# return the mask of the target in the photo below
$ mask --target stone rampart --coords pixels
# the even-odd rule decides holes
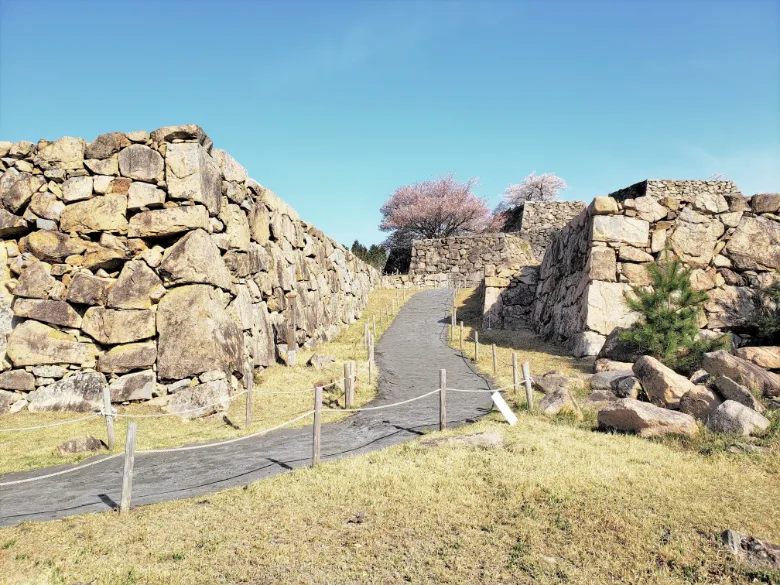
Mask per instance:
[[[369,291],[381,281],[378,272],[309,224],[275,194],[247,176],[247,171],[227,153],[217,149],[199,126],[185,125],[144,132],[103,134],[90,143],[69,136],[55,141],[0,143],[0,313],[0,411],[9,408],[89,410],[100,405],[102,387],[108,384],[113,402],[143,400],[176,391],[171,408],[208,403],[228,396],[248,369],[265,367],[287,356],[288,344],[309,347],[333,337],[343,325],[352,322],[366,305]]]
[[[520,226],[519,235],[531,244],[534,255],[541,260],[544,256],[546,248],[554,233],[562,228],[585,208],[587,204],[580,201],[553,201],[551,202],[527,202],[523,205]]]

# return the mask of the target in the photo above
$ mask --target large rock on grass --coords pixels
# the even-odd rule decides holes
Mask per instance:
[[[105,344],[116,344],[133,342],[153,337],[156,333],[155,322],[155,313],[151,310],[116,310],[99,307],[91,307],[85,312],[82,322],[82,330],[99,342]]]
[[[669,434],[693,436],[698,433],[698,427],[694,418],[687,414],[666,409],[630,398],[623,398],[609,403],[598,411],[598,424],[603,428],[636,433],[641,436],[655,436]]]
[[[714,410],[718,408],[723,401],[716,393],[703,386],[697,386],[684,394],[680,399],[679,408],[680,412],[690,415],[699,420],[706,420]]]
[[[656,359],[650,356],[643,356],[633,365],[633,371],[641,383],[651,402],[668,408],[675,409],[679,408],[680,398],[687,392],[696,387],[690,380],[676,373]]]
[[[97,349],[94,344],[78,342],[74,337],[43,324],[32,320],[28,320],[18,326],[10,333],[7,348],[7,354],[16,367],[23,366],[45,364],[74,364],[78,365],[93,362],[97,353]]]
[[[157,322],[159,331],[158,348],[158,376],[165,380],[179,380],[212,370],[221,370],[229,373],[238,370],[243,361],[243,337],[238,326],[223,307],[220,292],[207,285],[190,285],[176,288],[168,292],[158,305]]]
[[[618,327],[608,334],[604,343],[597,357],[603,359],[627,363],[634,363],[643,355],[639,349],[634,345],[628,342],[622,341],[619,336],[620,332],[627,329]]]
[[[748,388],[737,383],[733,380],[724,376],[720,376],[715,380],[714,384],[718,391],[725,399],[737,402],[760,413],[764,412],[764,408],[760,401],[754,396]]]
[[[61,456],[65,456],[73,454],[96,452],[107,450],[107,445],[100,440],[93,436],[86,436],[68,440],[59,445],[56,449],[57,453]]]
[[[711,430],[721,433],[736,434],[747,436],[766,429],[769,427],[770,422],[767,418],[750,408],[732,400],[727,400],[720,405],[710,416],[707,425]]]
[[[226,410],[229,406],[230,390],[227,380],[221,379],[190,387],[179,391],[172,395],[165,409],[169,413],[179,414],[186,419],[191,419],[209,415]]]
[[[752,363],[762,368],[771,370],[780,369],[780,346],[761,346],[757,347],[743,347],[735,350],[734,355],[737,357]]]
[[[579,419],[583,418],[582,413],[574,397],[570,391],[566,389],[560,389],[545,395],[543,399],[539,402],[538,407],[539,411],[549,416],[553,416],[559,414],[570,414]]]
[[[725,376],[740,384],[760,393],[766,397],[775,397],[780,396],[780,375],[769,372],[750,362],[730,354],[724,350],[704,354],[702,366],[708,373],[717,376]]]
[[[30,412],[57,411],[74,411],[85,412],[101,408],[103,401],[103,390],[106,386],[106,380],[103,374],[95,372],[81,372],[42,388],[35,392],[28,408]]]
[[[634,377],[633,371],[630,368],[625,370],[612,370],[604,371],[594,374],[590,380],[590,386],[593,391],[605,390],[614,392],[614,385],[624,378],[630,377]]]
[[[557,371],[550,371],[541,376],[533,378],[534,389],[545,394],[550,394],[562,390],[577,391],[584,390],[587,386],[587,381],[575,376],[570,376]]]

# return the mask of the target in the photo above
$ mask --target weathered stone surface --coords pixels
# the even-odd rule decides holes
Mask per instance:
[[[216,215],[220,212],[221,198],[221,182],[220,171],[217,164],[202,146],[196,143],[180,143],[168,145],[166,154],[165,163],[169,198],[174,199],[182,199],[204,204],[212,215]]]
[[[119,175],[119,169],[118,154],[106,159],[84,159],[85,166],[96,175],[105,175],[112,176]],[[97,192],[96,187],[94,192]]]
[[[706,267],[713,258],[715,247],[719,238],[723,235],[725,228],[718,220],[695,212],[686,207],[681,214],[674,230],[670,238],[671,249],[683,261],[694,267]]]
[[[594,372],[597,373],[609,371],[625,370],[632,371],[633,362],[623,362],[612,360],[605,358],[599,358],[594,363]]]
[[[65,207],[64,203],[58,199],[56,195],[50,192],[37,192],[31,199],[28,209],[38,217],[52,220],[58,223],[61,213]]]
[[[626,262],[635,262],[640,263],[653,262],[654,260],[651,255],[639,248],[631,246],[621,246],[619,250],[619,260]]]
[[[734,350],[735,356],[752,363],[764,369],[780,369],[780,346],[759,346],[755,347],[745,347]]]
[[[69,237],[68,235],[60,232],[43,230],[33,232],[27,236],[26,241],[27,250],[39,259],[48,262],[60,262],[69,256],[81,254],[87,249],[88,243],[81,239]]]
[[[313,354],[307,362],[307,366],[313,367],[316,369],[320,369],[328,366],[335,363],[336,359],[334,356],[317,354]]]
[[[48,323],[74,328],[79,328],[82,320],[80,315],[65,301],[21,298],[17,298],[13,306],[14,316],[22,318],[34,319],[41,322]]]
[[[63,367],[55,365],[40,365],[32,367],[32,374],[37,377],[42,378],[60,379],[69,371]]]
[[[154,143],[170,142],[176,140],[184,140],[188,141],[193,140],[208,147],[212,143],[203,130],[198,125],[192,124],[187,124],[183,125],[168,126],[155,130],[149,136]]]
[[[158,152],[144,145],[134,144],[123,149],[119,153],[119,166],[121,175],[127,177],[137,180],[150,182],[162,177],[164,166],[163,158]]]
[[[649,236],[649,224],[645,220],[622,216],[612,216],[598,215],[593,218],[593,240],[597,241],[616,242],[623,242],[631,244],[647,245]]]
[[[639,349],[632,344],[621,340],[619,334],[626,328],[617,328],[608,334],[604,345],[598,355],[598,358],[603,358],[619,362],[629,363],[633,364],[643,355]]]
[[[183,284],[212,284],[224,290],[232,290],[232,280],[228,269],[211,237],[204,230],[195,230],[184,236],[165,252],[158,270],[166,286],[173,286]]]
[[[673,409],[679,408],[680,398],[687,392],[695,388],[695,385],[686,378],[676,373],[656,359],[650,356],[643,356],[633,365],[633,371],[641,383],[650,400],[655,404]]]
[[[629,377],[633,377],[633,371],[631,370],[629,365],[628,369],[607,370],[599,372],[590,378],[590,386],[592,390],[608,390],[614,393],[613,389],[613,385],[624,378]]]
[[[634,376],[627,376],[613,381],[611,387],[614,394],[620,398],[638,398],[640,393],[642,390],[642,386],[639,379]]]
[[[37,299],[51,299],[58,300],[62,298],[64,288],[61,282],[51,276],[49,265],[42,262],[34,262],[26,268],[22,270],[13,293],[15,297],[23,297]]]
[[[662,205],[652,196],[645,196],[634,199],[634,206],[638,217],[643,220],[653,223],[665,218],[668,212],[668,209]]]
[[[715,393],[703,386],[696,386],[687,392],[680,398],[679,407],[680,412],[690,415],[699,420],[706,420],[712,412],[722,404],[723,400]]]
[[[780,570],[780,545],[774,544],[770,542],[751,536],[742,535],[732,530],[727,530],[721,535],[721,539],[734,555],[746,561],[756,567]]]
[[[39,149],[35,158],[35,164],[43,169],[50,169],[73,170],[83,168],[83,163],[85,148],[85,143],[82,139],[73,137],[63,137]]]
[[[109,388],[112,403],[129,401],[150,400],[155,389],[156,379],[155,372],[150,370],[127,374],[110,381]]]
[[[618,400],[618,398],[615,394],[608,390],[597,390],[592,392],[583,402],[581,406],[583,408],[594,408],[599,409],[607,403]]]
[[[583,331],[573,337],[572,346],[572,355],[576,357],[591,356],[597,355],[601,350],[605,342],[606,337],[595,332],[591,331]]]
[[[134,211],[143,208],[151,209],[152,208],[162,207],[165,201],[165,192],[154,185],[147,183],[137,182],[133,182],[128,189],[128,199],[127,206],[128,210]]]
[[[539,403],[538,407],[539,411],[549,416],[553,416],[559,414],[570,414],[582,420],[582,413],[573,395],[569,390],[562,389],[545,395]]]
[[[584,390],[587,386],[587,382],[581,378],[574,376],[567,375],[557,371],[551,371],[539,376],[534,376],[533,381],[534,389],[545,394],[549,394],[564,390],[575,392],[580,390]]]
[[[7,390],[25,392],[33,391],[35,388],[35,377],[31,374],[23,370],[12,370],[0,373],[0,388]]]
[[[736,267],[743,270],[768,269],[774,270],[780,268],[780,221],[774,221],[765,217],[743,217],[734,233],[726,246],[725,251]]]
[[[422,440],[417,444],[421,447],[432,448],[439,447],[475,447],[492,449],[493,448],[500,448],[504,446],[504,440],[502,435],[495,431],[485,431],[481,432],[447,437],[440,437]]]
[[[715,379],[714,384],[718,391],[725,399],[737,402],[760,413],[764,412],[764,408],[760,401],[752,394],[748,388],[737,383],[729,377],[724,376],[720,376]]]
[[[85,157],[91,159],[106,159],[110,157],[131,144],[130,140],[123,133],[117,132],[113,132],[100,135],[94,140],[86,146],[85,153]]]
[[[591,280],[597,280],[614,282],[616,279],[616,269],[617,267],[615,251],[609,247],[603,246],[594,248],[591,252],[588,276]]]
[[[94,306],[97,305],[105,305],[108,296],[108,292],[115,281],[114,279],[100,278],[84,272],[79,272],[74,275],[68,287],[67,298],[69,302]]]
[[[252,335],[250,348],[254,367],[265,367],[275,363],[275,348],[272,325],[271,324],[266,302],[252,304]]]
[[[113,194],[93,198],[89,200],[68,205],[61,213],[60,222],[60,229],[64,232],[72,231],[85,233],[100,232],[127,232],[128,223],[125,216],[127,208],[127,197],[119,194]]]
[[[225,228],[225,232],[217,236],[220,240],[219,247],[228,250],[233,250],[248,251],[250,244],[250,229],[248,219],[244,212],[238,205],[231,204],[222,207],[219,214],[219,218],[224,224]]]
[[[270,220],[268,211],[265,206],[259,203],[255,203],[249,211],[248,218],[250,230],[251,238],[259,244],[264,245],[268,243],[270,236]]]
[[[88,363],[94,360],[97,350],[93,344],[79,342],[72,336],[35,321],[26,321],[16,327],[9,335],[7,349],[7,354],[16,367],[22,366],[44,364],[81,364]]]
[[[95,372],[80,372],[69,377],[39,389],[31,400],[28,408],[30,412],[57,411],[65,410],[83,412],[100,409],[103,401],[102,395],[103,389],[106,385],[106,380],[103,374]]]
[[[651,263],[640,264],[630,263],[621,263],[620,266],[622,276],[629,281],[632,286],[645,286],[653,284],[652,277],[648,269]]]
[[[720,194],[706,191],[702,191],[697,194],[693,200],[693,204],[695,208],[701,211],[712,213],[722,213],[729,210],[729,206],[724,196]]]
[[[152,337],[156,334],[154,310],[117,310],[100,307],[90,307],[84,314],[82,322],[82,330],[100,343],[107,344],[116,344],[127,343]]]
[[[109,373],[124,373],[139,369],[150,368],[154,365],[157,355],[157,350],[155,341],[150,341],[146,342],[134,343],[115,346],[99,357],[97,370],[102,372]]]
[[[624,283],[610,283],[599,281],[594,281],[589,284],[586,292],[587,298],[587,308],[586,327],[607,336],[617,327],[628,327],[636,321],[638,315],[629,309],[624,301],[625,295],[631,291],[631,287]]]
[[[25,205],[29,202],[33,195],[41,186],[45,184],[45,179],[40,175],[34,175],[26,172],[18,173],[15,169],[12,171],[8,171],[0,177],[0,201],[10,212],[15,213],[22,211]]]
[[[62,184],[62,197],[65,203],[70,203],[90,199],[93,195],[93,178],[89,176],[76,176],[68,179]]]
[[[139,237],[158,237],[174,235],[195,229],[207,229],[209,224],[207,211],[205,207],[198,205],[147,211],[136,214],[129,220],[128,237],[134,238]]]
[[[68,440],[60,444],[56,449],[57,453],[61,456],[83,453],[99,452],[100,451],[107,450],[107,445],[100,440],[93,436],[86,436]]]
[[[780,396],[780,375],[774,374],[763,369],[750,362],[734,356],[723,350],[705,354],[701,366],[712,375],[728,377],[737,383],[759,392],[766,397]]]
[[[176,288],[168,292],[158,304],[157,321],[159,330],[158,349],[158,377],[168,380],[180,379],[217,369],[229,372],[237,370],[242,363],[243,339],[237,324],[231,319],[223,307],[220,293],[208,285],[190,285]],[[208,339],[210,343],[203,343],[202,339]]]
[[[604,196],[600,196],[594,198],[590,206],[591,212],[595,215],[611,215],[618,212],[618,205],[616,200],[610,197]]]
[[[223,150],[215,149],[213,151],[221,169],[224,177],[226,181],[241,183],[245,183],[248,178],[247,170],[241,165],[229,154]]]
[[[764,430],[769,427],[770,421],[756,411],[733,400],[726,400],[711,414],[706,425],[714,432],[736,434],[747,436]]]
[[[751,200],[751,206],[755,213],[771,213],[775,214],[780,212],[780,193],[761,193],[753,196]]]
[[[230,390],[227,380],[217,380],[191,387],[174,393],[165,409],[169,413],[179,414],[186,419],[191,419],[209,415],[227,410],[229,404]]]
[[[623,398],[607,404],[598,411],[598,424],[603,428],[627,432],[635,432],[643,437],[675,434],[693,436],[699,432],[694,418],[687,414],[666,409],[630,398]]]
[[[116,282],[110,290],[107,299],[107,306],[111,308],[124,309],[148,309],[162,297],[166,291],[157,275],[143,260],[134,260],[125,264]]]
[[[27,221],[22,218],[11,213],[5,209],[0,208],[0,237],[9,237],[24,233],[29,229]]]

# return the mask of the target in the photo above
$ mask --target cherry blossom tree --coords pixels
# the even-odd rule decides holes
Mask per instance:
[[[488,231],[496,224],[492,217],[486,201],[475,195],[473,191],[478,179],[472,178],[464,183],[457,182],[451,173],[434,180],[420,182],[398,188],[380,209],[383,217],[379,227],[383,231],[392,232],[383,245],[392,248],[410,246],[412,241],[419,239],[437,238]]]
[[[521,183],[509,185],[505,190],[502,196],[504,200],[502,208],[509,208],[523,205],[527,201],[553,201],[557,199],[560,191],[568,188],[565,181],[556,175],[548,173],[537,175],[535,170],[525,178]]]

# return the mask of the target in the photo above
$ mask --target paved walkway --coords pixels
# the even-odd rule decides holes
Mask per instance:
[[[311,426],[293,429],[284,429],[236,443],[191,451],[137,455],[133,480],[133,506],[198,496],[251,482],[311,464]],[[489,389],[489,383],[470,368],[469,364],[446,344],[447,316],[452,291],[444,289],[418,293],[403,306],[395,320],[378,342],[375,355],[380,372],[378,397],[366,407],[394,403],[423,394],[438,387],[440,367],[447,369],[447,385],[452,388]],[[13,525],[25,521],[54,519],[71,515],[113,509],[120,498],[123,458],[119,458],[56,477],[0,488],[0,525]],[[417,437],[422,431],[438,428],[438,393],[399,407],[358,413],[337,423],[322,425],[322,460],[326,461],[385,448]],[[489,394],[451,393],[447,394],[447,422],[453,426],[473,421],[485,414],[490,406]],[[61,467],[7,474],[1,480],[8,481],[47,474]]]

